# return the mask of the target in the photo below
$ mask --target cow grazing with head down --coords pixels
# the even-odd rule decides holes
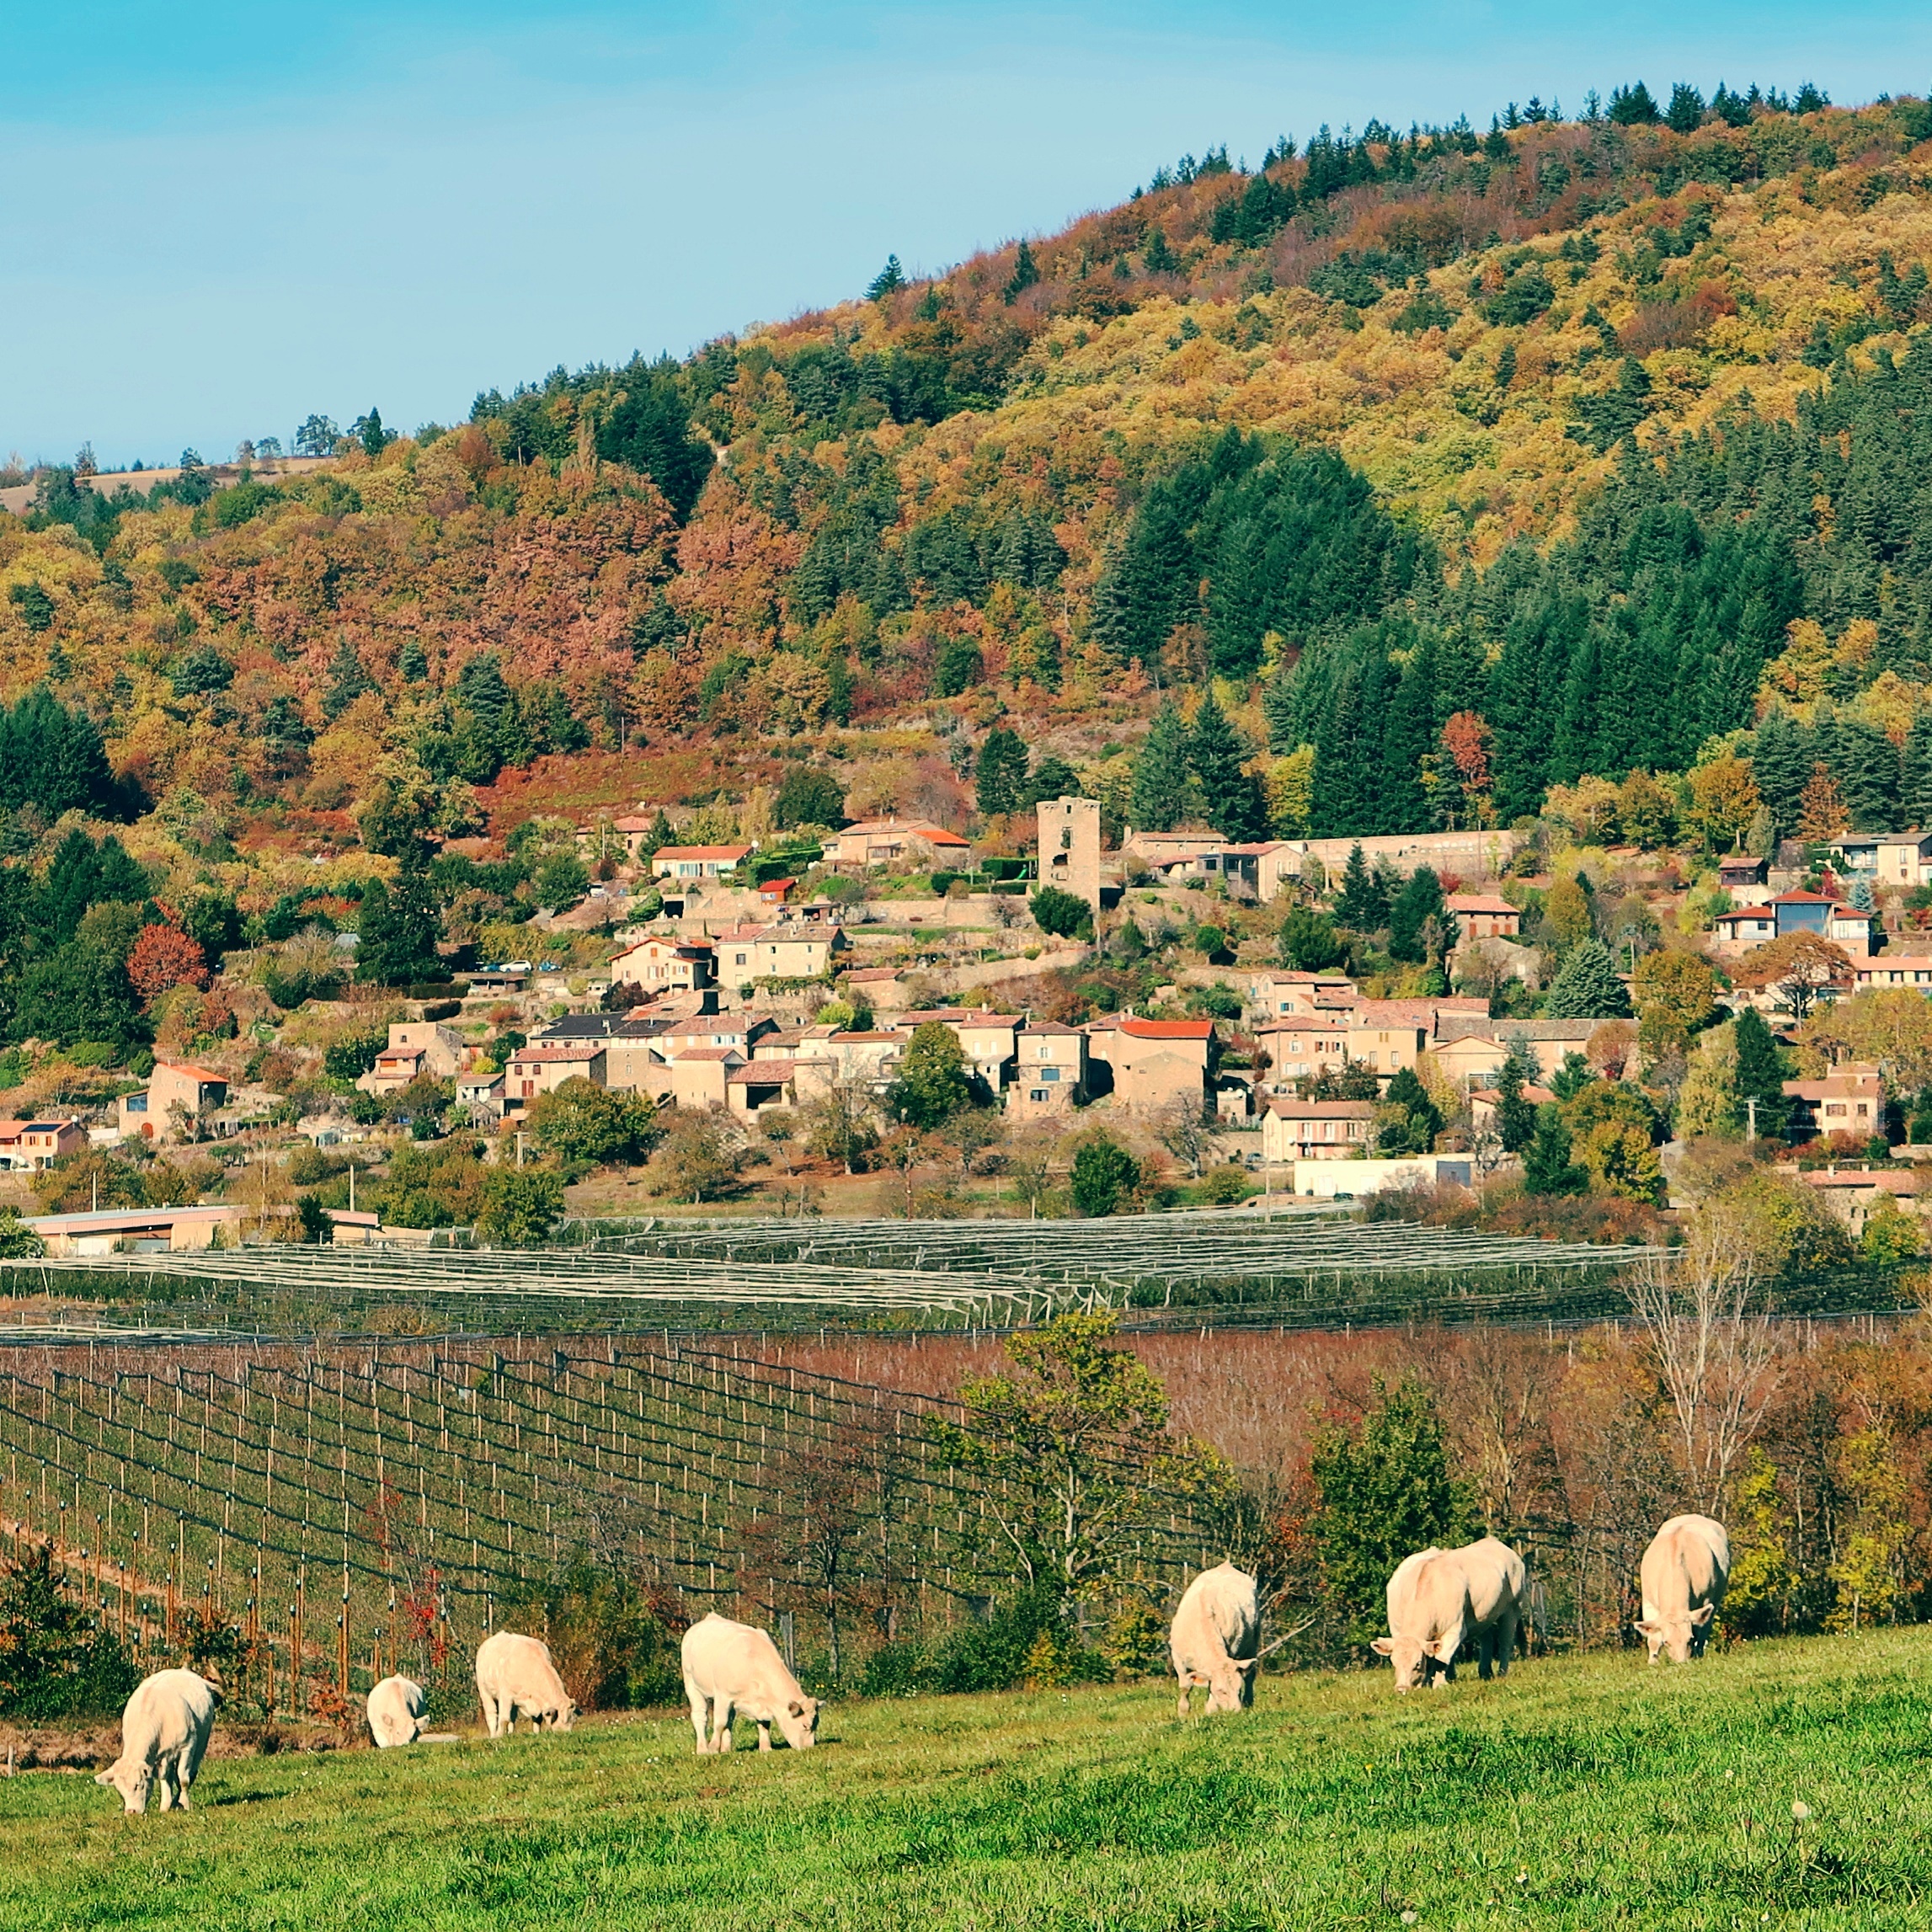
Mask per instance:
[[[1257,1580],[1226,1561],[1195,1577],[1183,1595],[1171,1625],[1170,1651],[1179,1684],[1178,1716],[1190,1716],[1191,1692],[1196,1686],[1207,1689],[1206,1712],[1236,1711],[1252,1705],[1255,1677],[1262,1660],[1258,1652],[1261,1613]]]
[[[115,1764],[96,1775],[96,1784],[120,1791],[126,1814],[144,1813],[152,1786],[159,1784],[161,1811],[189,1808],[189,1791],[208,1744],[219,1693],[216,1686],[193,1672],[172,1668],[150,1676],[136,1689],[123,1712],[121,1753]]]
[[[1702,1655],[1712,1619],[1722,1603],[1727,1587],[1729,1563],[1728,1539],[1724,1527],[1710,1517],[1684,1513],[1670,1518],[1662,1526],[1643,1554],[1640,1572],[1643,1618],[1633,1626],[1646,1641],[1652,1665],[1665,1654],[1676,1663]]]
[[[1518,1556],[1495,1538],[1486,1538],[1454,1550],[1428,1550],[1406,1558],[1389,1580],[1386,1594],[1390,1636],[1374,1640],[1372,1647],[1393,1662],[1398,1691],[1432,1681],[1440,1689],[1454,1680],[1455,1657],[1466,1640],[1476,1645],[1480,1678],[1505,1673],[1514,1651],[1527,1579],[1525,1566]]]
[[[368,1695],[366,1709],[373,1741],[379,1749],[413,1744],[421,1734],[421,1720],[427,1704],[424,1689],[412,1679],[393,1674],[376,1685]]]
[[[680,1645],[683,1674],[699,1754],[729,1754],[733,1749],[731,1723],[734,1711],[741,1711],[758,1725],[761,1752],[771,1750],[770,1728],[775,1722],[792,1749],[813,1748],[821,1706],[818,1700],[805,1695],[766,1631],[711,1613],[687,1630]]]
[[[538,1640],[513,1632],[497,1632],[479,1646],[475,1659],[475,1676],[484,1721],[490,1737],[512,1732],[519,1713],[528,1718],[532,1731],[549,1727],[568,1732],[573,1728],[579,1709],[564,1688],[547,1646]]]

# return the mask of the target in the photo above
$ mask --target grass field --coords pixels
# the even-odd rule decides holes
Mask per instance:
[[[1630,1655],[1524,1663],[1507,1682],[1396,1698],[1387,1673],[1266,1680],[1252,1714],[1180,1724],[1161,1686],[830,1706],[814,1753],[739,1752],[733,1761],[696,1759],[687,1725],[665,1716],[590,1719],[574,1734],[354,1753],[210,1760],[191,1814],[124,1818],[114,1795],[76,1775],[0,1780],[0,1926],[238,1928],[864,1927],[1181,1929],[1413,1925],[1924,1926],[1932,1910],[1932,1629],[1871,1636],[1761,1644],[1681,1670],[1649,1669]]]

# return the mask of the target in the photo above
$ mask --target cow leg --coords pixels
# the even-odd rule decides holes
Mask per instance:
[[[735,1705],[729,1697],[720,1696],[713,1705],[713,1748],[719,1754],[730,1754],[734,1748],[731,1730],[731,1722]]]
[[[174,1809],[179,1799],[175,1783],[176,1766],[174,1759],[170,1756],[161,1759],[157,1767],[157,1780],[160,1792],[158,1809],[163,1812]]]
[[[771,1740],[771,1728],[769,1721],[759,1721],[758,1727],[760,1737],[759,1748],[761,1752],[768,1753],[773,1749]]]
[[[1492,1678],[1496,1641],[1493,1628],[1486,1628],[1479,1632],[1477,1637],[1477,1656],[1479,1680],[1487,1681]]]
[[[691,1720],[696,1737],[697,1754],[709,1754],[709,1745],[707,1736],[708,1700],[688,1678],[686,1681],[686,1695],[691,1707]]]
[[[184,1810],[190,1808],[189,1792],[196,1775],[195,1747],[191,1740],[177,1761],[176,1775],[179,1807]]]
[[[1520,1618],[1511,1614],[1501,1620],[1498,1625],[1496,1647],[1497,1674],[1506,1676],[1516,1653],[1520,1630]]]
[[[1179,1690],[1177,1707],[1177,1716],[1184,1721],[1191,1716],[1191,1681],[1183,1676],[1179,1681]]]

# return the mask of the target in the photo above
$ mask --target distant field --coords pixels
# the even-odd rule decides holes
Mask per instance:
[[[113,1796],[73,1775],[0,1780],[0,1924],[24,1932],[79,1927],[461,1929],[485,1927],[1177,1929],[1363,1926],[1924,1926],[1932,1913],[1932,1630],[1764,1644],[1673,1672],[1624,1656],[1525,1663],[1507,1683],[1396,1698],[1386,1673],[1268,1680],[1252,1715],[1181,1725],[1161,1686],[832,1707],[815,1753],[699,1761],[687,1726],[664,1717],[593,1720],[574,1735],[343,1755],[211,1761],[193,1816],[123,1819]]]

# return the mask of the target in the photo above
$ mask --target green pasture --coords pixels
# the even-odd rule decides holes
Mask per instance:
[[[576,1733],[326,1755],[209,1760],[190,1814],[124,1818],[115,1796],[80,1775],[33,1775],[0,1782],[0,1924],[17,1932],[97,1927],[295,1928],[803,1928],[1176,1929],[1361,1926],[1922,1926],[1932,1922],[1932,1630],[1759,1644],[1682,1669],[1652,1668],[1629,1654],[1521,1663],[1508,1681],[1396,1696],[1387,1673],[1266,1679],[1252,1714],[1179,1722],[1161,1685],[830,1706],[813,1753],[739,1752],[731,1761],[696,1758],[688,1726],[667,1716],[590,1718]]]

